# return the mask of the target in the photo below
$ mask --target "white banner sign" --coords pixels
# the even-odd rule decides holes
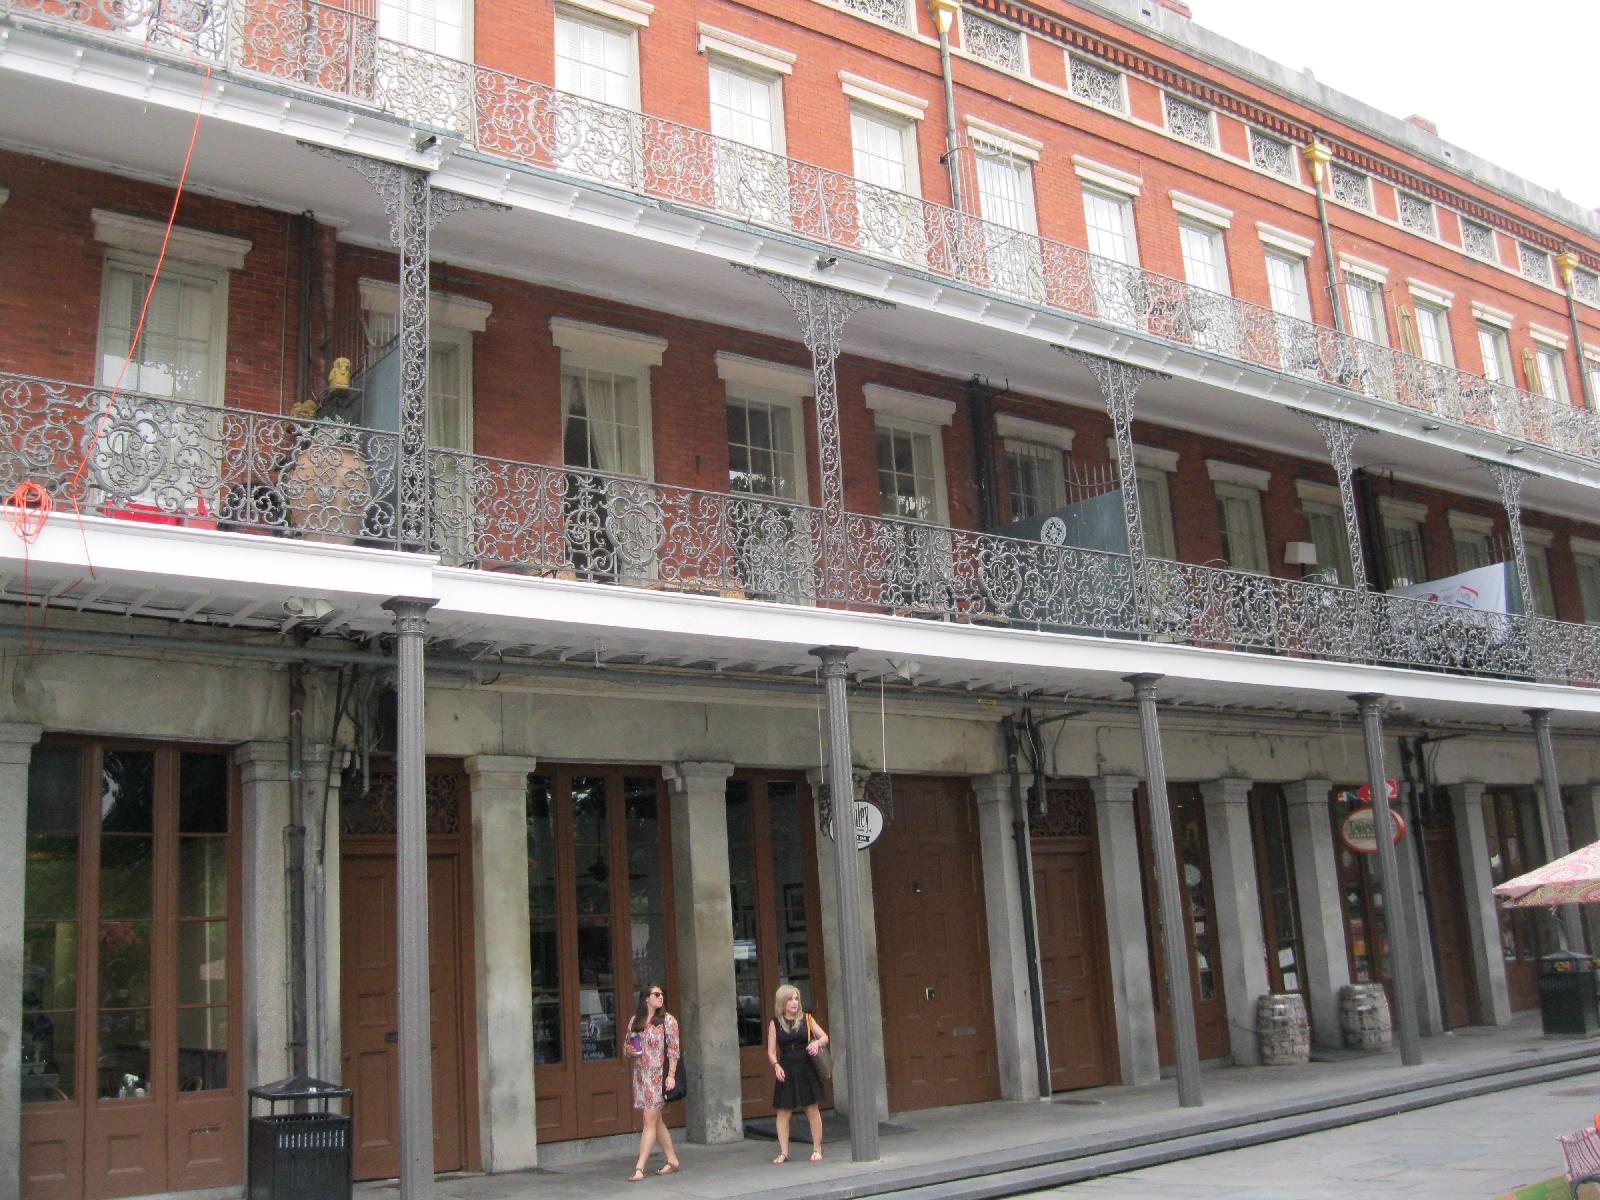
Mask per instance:
[[[1479,612],[1508,613],[1507,563],[1499,563],[1416,585],[1390,589],[1388,594],[1454,605]]]

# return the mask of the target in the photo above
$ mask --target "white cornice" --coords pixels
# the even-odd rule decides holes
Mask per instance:
[[[656,6],[646,0],[559,0],[558,6],[582,10],[606,17],[619,22],[639,27],[647,27]]]
[[[1082,179],[1092,184],[1130,196],[1139,196],[1142,185],[1142,177],[1095,161],[1074,153],[1073,158],[1075,173]]]
[[[701,22],[697,24],[698,41],[697,50],[701,53],[710,52],[747,63],[777,74],[789,75],[797,58],[796,54]]]
[[[1030,162],[1038,163],[1044,147],[1043,142],[971,115],[966,118],[969,137],[991,144],[998,149]]]
[[[1487,535],[1492,534],[1495,524],[1494,519],[1451,509],[1446,512],[1447,522],[1453,531]]]
[[[957,406],[953,401],[909,392],[869,382],[863,386],[866,407],[875,412],[932,425],[951,426]]]
[[[1007,413],[1001,412],[994,415],[996,430],[1002,439],[1011,439],[1053,446],[1065,452],[1071,452],[1075,438],[1075,431],[1069,427],[1037,421]]]
[[[1206,465],[1209,477],[1215,483],[1222,483],[1249,488],[1259,491],[1265,491],[1270,483],[1272,472],[1215,459],[1206,459]]]
[[[1543,548],[1547,548],[1553,545],[1554,535],[1552,531],[1535,527],[1523,526],[1522,533],[1525,542]]]
[[[1528,326],[1529,335],[1534,341],[1563,353],[1570,343],[1570,338],[1566,334],[1537,325],[1530,322]]]
[[[1414,299],[1428,304],[1447,309],[1453,306],[1454,293],[1441,289],[1436,286],[1417,279],[1408,277],[1407,282],[1408,290]]]
[[[551,317],[549,326],[554,344],[565,352],[591,355],[632,366],[660,366],[668,341],[662,337],[559,317]]]
[[[1473,301],[1471,306],[1474,317],[1478,320],[1504,329],[1509,331],[1514,326],[1514,318],[1512,314],[1496,309],[1477,301]]]
[[[1258,236],[1263,243],[1303,258],[1308,258],[1312,254],[1313,240],[1276,227],[1262,221],[1256,221]]]
[[[758,387],[793,397],[809,397],[815,394],[814,376],[811,370],[720,351],[714,355],[719,377],[724,381]]]
[[[1386,283],[1389,271],[1387,267],[1372,263],[1340,252],[1338,257],[1342,269],[1351,274],[1359,275],[1381,283]]]
[[[1389,518],[1422,522],[1426,520],[1428,513],[1428,506],[1423,503],[1409,501],[1387,496],[1379,496],[1378,501],[1379,511],[1385,518]]]
[[[1600,541],[1574,536],[1569,537],[1572,554],[1589,556],[1600,560]]]
[[[1175,211],[1205,224],[1219,228],[1230,228],[1233,215],[1232,210],[1172,188],[1168,194]]]
[[[1333,506],[1342,509],[1342,497],[1338,487],[1310,480],[1297,478],[1294,482],[1297,495],[1301,500]]]
[[[875,107],[918,121],[922,119],[929,105],[928,101],[914,95],[849,72],[840,70],[839,77],[842,89],[846,95]]]
[[[249,239],[173,224],[169,238],[165,222],[108,209],[96,208],[91,213],[96,240],[119,249],[155,255],[160,253],[165,239],[169,256],[183,261],[231,270],[241,269],[254,243]]]
[[[1135,443],[1134,448],[1135,466],[1146,467],[1169,474],[1175,473],[1178,468],[1179,452],[1168,449]],[[1114,437],[1106,437],[1107,452],[1113,463],[1118,461],[1119,456]]]
[[[485,331],[488,318],[494,313],[492,304],[475,298],[435,291],[430,293],[429,320],[447,328],[480,333]],[[384,315],[395,316],[399,311],[398,287],[395,283],[369,278],[361,278],[358,285],[361,304],[364,310]]]

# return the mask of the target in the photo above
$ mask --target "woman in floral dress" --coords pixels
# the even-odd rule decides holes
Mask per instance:
[[[664,990],[659,984],[650,984],[642,994],[624,1045],[624,1056],[633,1060],[633,1107],[642,1111],[644,1124],[638,1160],[630,1181],[641,1181],[651,1151],[658,1141],[667,1162],[655,1172],[660,1176],[681,1170],[667,1127],[662,1119],[665,1093],[674,1089],[680,1053],[679,1022],[665,1010]]]

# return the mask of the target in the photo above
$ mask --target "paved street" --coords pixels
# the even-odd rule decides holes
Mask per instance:
[[[1562,1172],[1562,1158],[1555,1137],[1591,1123],[1600,1105],[1600,1072],[1456,1102],[1334,1130],[1076,1184],[1037,1195],[1083,1200],[1101,1196],[1141,1200],[1451,1200],[1484,1200]]]

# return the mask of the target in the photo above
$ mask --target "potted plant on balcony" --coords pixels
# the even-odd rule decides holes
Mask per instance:
[[[367,511],[373,500],[372,475],[356,430],[342,418],[336,417],[306,425],[281,476],[280,488],[286,500],[290,524],[303,539],[350,546],[364,531]]]

